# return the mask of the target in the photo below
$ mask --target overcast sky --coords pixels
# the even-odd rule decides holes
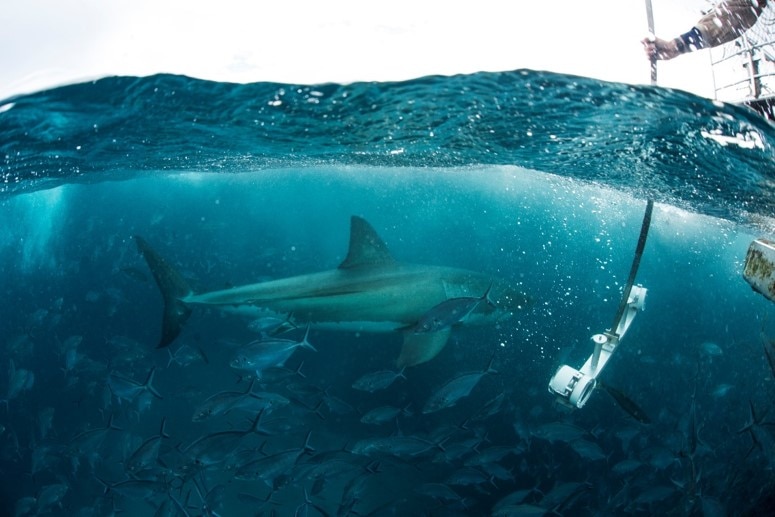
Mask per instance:
[[[0,98],[109,75],[147,75],[164,72],[222,81],[245,82],[270,81],[297,83],[348,82],[367,80],[401,80],[432,74],[451,74],[531,68],[636,84],[649,83],[649,67],[639,41],[647,34],[645,0],[537,0],[390,0],[266,1],[256,0],[3,0],[0,37]],[[713,85],[707,50],[659,64],[659,83],[713,98]],[[708,0],[652,0],[657,34],[668,38],[690,29]]]

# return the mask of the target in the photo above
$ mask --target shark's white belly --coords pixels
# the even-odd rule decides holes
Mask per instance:
[[[310,327],[314,329],[325,330],[353,332],[380,333],[389,333],[401,328],[406,327],[406,323],[398,321],[354,320],[334,321],[307,321],[297,320],[293,314],[280,313],[263,308],[250,305],[240,305],[236,306],[224,306],[219,308],[223,311],[250,320],[268,316],[273,316],[282,319],[286,319],[298,326],[304,326],[309,323]]]

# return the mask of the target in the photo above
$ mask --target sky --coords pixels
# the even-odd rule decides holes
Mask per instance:
[[[252,0],[4,0],[0,18],[0,98],[112,75],[144,76],[159,73],[172,73],[219,81],[238,82],[268,81],[305,84],[403,80],[434,74],[451,74],[522,69],[545,70],[633,84],[649,84],[649,65],[639,41],[648,34],[645,0],[560,0],[539,2],[534,0],[393,0],[384,3],[371,0],[296,0],[287,2]],[[713,79],[707,50],[658,64],[658,84],[713,98]],[[690,29],[709,0],[652,0],[657,36],[671,38]]]

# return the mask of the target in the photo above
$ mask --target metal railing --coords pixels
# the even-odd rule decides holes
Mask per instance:
[[[751,101],[768,99],[775,97],[775,7],[772,1],[761,15],[755,25],[738,39],[714,49],[710,52],[715,95],[715,99],[737,103],[746,103]]]

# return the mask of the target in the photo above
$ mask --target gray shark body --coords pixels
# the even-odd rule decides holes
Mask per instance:
[[[448,340],[451,329],[419,334],[405,331],[420,320],[427,312],[445,300],[465,296],[479,296],[492,284],[494,304],[480,304],[461,324],[477,324],[494,322],[525,306],[527,298],[487,275],[457,268],[400,263],[393,258],[383,241],[364,219],[352,216],[348,256],[336,269],[202,293],[193,293],[179,274],[140,237],[135,237],[139,249],[145,258],[163,295],[165,304],[160,347],[167,346],[176,338],[194,306],[200,305],[238,311],[248,308],[263,309],[291,316],[296,324],[325,329],[336,329],[360,332],[403,332],[404,344],[398,363],[399,367],[416,365],[429,360],[439,353]]]

